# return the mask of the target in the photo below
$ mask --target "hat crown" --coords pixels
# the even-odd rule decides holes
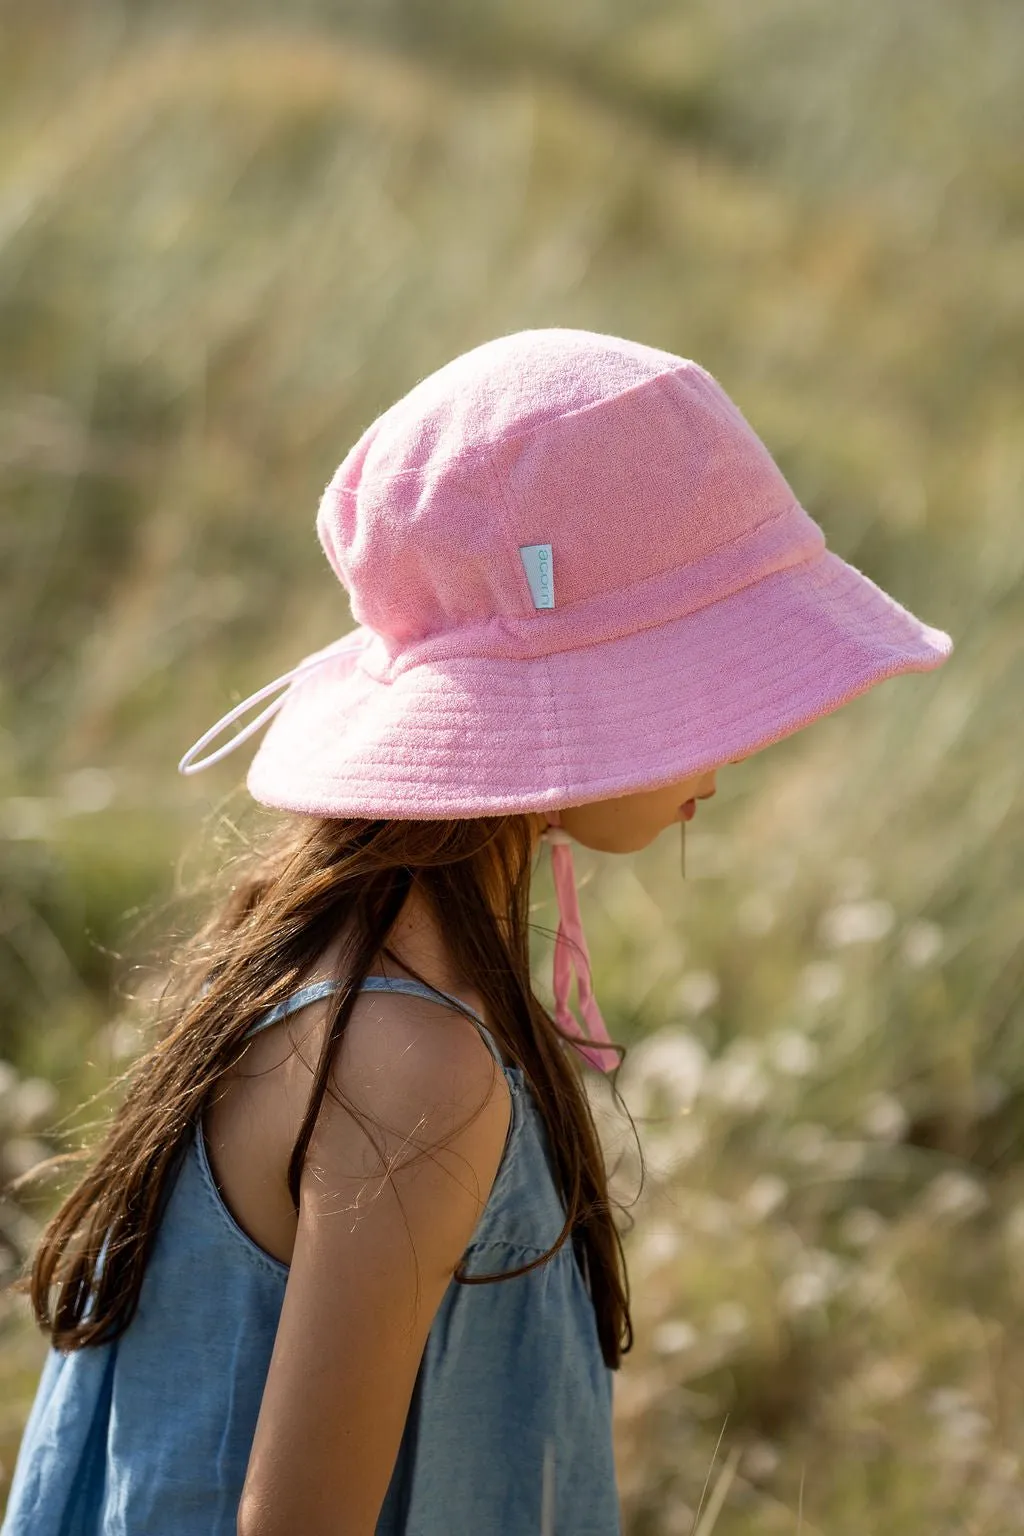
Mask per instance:
[[[433,641],[451,652],[537,654],[537,649],[609,638],[607,598],[618,598],[617,633],[628,610],[633,629],[662,620],[682,602],[698,608],[766,573],[783,549],[785,564],[817,552],[825,542],[757,435],[714,378],[693,361],[622,339],[578,329],[523,331],[479,346],[425,378],[370,426],[342,462],[323,495],[316,526],[328,559],[349,594],[354,618],[378,635],[381,665],[391,665]],[[554,589],[551,611],[538,611],[520,548],[550,544]],[[789,514],[784,539],[764,541],[756,532]]]

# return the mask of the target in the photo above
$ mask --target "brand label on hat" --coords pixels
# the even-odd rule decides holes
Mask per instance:
[[[519,550],[536,609],[553,609],[555,605],[554,599],[552,549],[549,543],[527,546],[521,546]]]

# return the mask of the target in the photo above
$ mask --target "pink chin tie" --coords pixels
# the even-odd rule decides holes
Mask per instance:
[[[550,810],[547,814],[548,828],[542,835],[551,848],[553,878],[559,910],[559,922],[554,953],[553,976],[556,1020],[587,1062],[604,1073],[609,1073],[618,1065],[620,1053],[613,1045],[592,989],[589,954],[580,917],[570,838],[561,828],[559,812]],[[578,1006],[588,1029],[585,1033],[569,1006],[571,972],[576,967]]]

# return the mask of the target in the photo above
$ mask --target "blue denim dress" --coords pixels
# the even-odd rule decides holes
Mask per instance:
[[[288,1277],[288,1268],[257,1245],[235,1222],[216,1188],[200,1129],[192,1126],[147,1266],[137,1312],[120,1340],[63,1354],[50,1348],[22,1441],[0,1536],[236,1536],[236,1516]],[[395,1466],[376,1529],[377,1536],[621,1536],[611,1425],[612,1375],[602,1358],[593,1307],[570,1240],[551,1260],[523,1276],[486,1285],[449,1284],[429,1332]],[[467,1273],[490,1273],[519,1266],[548,1250],[561,1231],[565,1213],[553,1178],[545,1128],[521,1068],[504,1066],[494,1040],[478,1016],[461,1001],[405,978],[368,977],[364,989],[401,991],[447,1001],[472,1017],[508,1080],[512,1110],[508,1137],[495,1182],[464,1257]],[[330,980],[306,987],[256,1021],[252,1034],[339,986]]]

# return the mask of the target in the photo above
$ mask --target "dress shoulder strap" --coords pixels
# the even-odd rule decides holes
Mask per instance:
[[[249,1038],[278,1022],[311,1003],[323,999],[340,989],[341,983],[333,979],[327,979],[312,983],[300,989],[262,1015],[247,1031],[244,1038]]]
[[[436,1002],[446,1002],[472,1018],[499,1067],[504,1069],[505,1065],[494,1037],[484,1024],[479,1014],[456,997],[440,989],[432,988],[412,978],[377,976],[367,976],[359,991],[389,991],[421,996]],[[311,1003],[322,999],[341,989],[343,984],[339,979],[331,978],[312,983],[300,989],[264,1014],[249,1028],[244,1038],[249,1038]]]

